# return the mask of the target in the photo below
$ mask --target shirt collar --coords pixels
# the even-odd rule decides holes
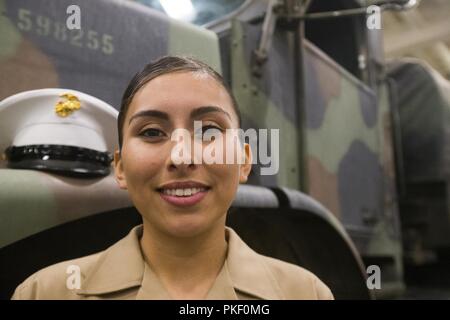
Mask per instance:
[[[271,300],[278,300],[283,298],[282,292],[274,276],[265,263],[264,258],[249,247],[231,228],[227,227],[226,231],[228,238],[228,250],[227,263],[229,270],[230,277],[233,283],[234,288],[245,293],[260,299]]]
[[[99,258],[93,267],[87,272],[86,277],[82,284],[82,288],[76,292],[80,295],[101,295],[138,287],[137,299],[170,299],[164,287],[156,275],[145,262],[141,250],[139,240],[142,235],[142,224],[132,229],[127,236],[100,254]],[[232,229],[227,227],[226,234],[228,245],[227,259],[206,299],[236,299],[236,290],[260,299],[282,299],[282,293],[272,273],[268,270],[263,257],[248,247]]]
[[[138,300],[144,300],[148,299],[155,300],[167,300],[171,299],[168,293],[156,275],[146,263],[142,284],[137,293],[136,298]],[[218,275],[212,287],[209,291],[206,297],[206,300],[236,300],[237,296],[230,279],[227,264],[225,263]]]
[[[133,228],[126,237],[122,239],[101,253],[98,259],[90,270],[87,270],[86,277],[81,284],[81,288],[76,292],[81,295],[99,295],[111,293],[139,286],[141,285],[145,268],[145,263],[141,252],[139,240],[142,235],[142,225]]]

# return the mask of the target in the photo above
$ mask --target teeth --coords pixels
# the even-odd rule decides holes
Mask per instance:
[[[204,191],[207,189],[203,188],[186,188],[182,189],[163,189],[162,191],[163,193],[168,195],[181,197],[184,196],[190,196],[202,191]]]

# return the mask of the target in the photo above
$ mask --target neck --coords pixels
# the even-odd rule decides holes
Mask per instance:
[[[141,247],[146,260],[150,267],[162,282],[171,295],[181,297],[196,293],[200,296],[204,296],[207,292],[214,282],[222,267],[226,258],[227,248],[227,243],[225,237],[225,219],[217,223],[217,225],[202,233],[191,237],[176,238],[153,228],[144,218],[144,224],[143,235],[141,239]]]

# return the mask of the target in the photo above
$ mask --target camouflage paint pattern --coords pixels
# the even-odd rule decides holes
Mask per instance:
[[[299,150],[298,134],[302,127],[299,123],[299,109],[297,105],[296,94],[298,90],[295,74],[294,42],[292,36],[282,31],[275,32],[271,47],[260,78],[252,75],[252,51],[256,46],[260,36],[261,28],[257,25],[253,25],[234,19],[232,26],[230,44],[230,59],[231,63],[230,80],[235,95],[241,110],[243,121],[243,129],[256,128],[279,129],[280,137],[279,153],[280,157],[279,171],[277,175],[271,176],[263,176],[259,174],[260,165],[254,165],[252,170],[256,173],[250,177],[249,183],[271,187],[280,187],[307,192],[307,190],[301,190],[304,168],[307,168],[307,163],[303,160],[302,152],[310,149]],[[330,208],[325,205],[318,210],[324,217],[348,243],[348,247],[358,257],[357,250],[338,218],[332,214],[334,208]],[[368,121],[372,121],[372,144],[376,144],[377,134],[374,120],[370,119],[370,115],[376,119],[377,108],[370,113],[368,109]],[[318,176],[319,189],[325,187],[333,178],[337,183],[336,170],[330,172],[331,179],[324,180],[324,176]],[[348,85],[348,89],[355,92],[355,109],[359,106],[359,94],[354,85]],[[325,90],[337,90],[336,95],[340,95],[340,87],[334,87],[335,83],[331,83]],[[317,194],[309,193],[323,204],[326,198],[320,198]],[[340,204],[339,194],[335,194],[336,204]],[[312,82],[318,88],[323,87],[322,83]],[[376,159],[377,155],[376,150],[370,154]],[[322,92],[315,97],[323,100]],[[373,205],[383,205],[378,202],[373,201]],[[314,171],[308,171],[313,174],[322,173]],[[335,134],[327,130],[325,134]],[[326,158],[318,158],[326,162]],[[364,272],[362,266],[361,261],[361,272]],[[288,194],[290,190],[284,189]],[[314,108],[314,104],[308,107]],[[338,80],[342,78],[337,76]],[[331,75],[321,74],[325,76]]]
[[[41,231],[100,212],[104,212],[118,208],[132,206],[126,191],[119,189],[112,173],[104,179],[79,179],[60,176],[38,171],[30,170],[9,169],[3,168],[0,172],[0,179],[2,183],[0,189],[0,201],[1,205],[0,218],[0,248]],[[0,166],[5,164],[0,161]]]
[[[231,83],[242,113],[243,123],[243,129],[256,128],[280,129],[280,170],[278,174],[273,176],[263,176],[259,174],[260,165],[256,164],[252,169],[254,173],[249,180],[251,184],[276,187],[281,187],[300,190],[299,169],[301,165],[296,141],[298,130],[298,110],[296,106],[295,87],[296,82],[292,66],[294,62],[292,54],[292,40],[282,32],[275,35],[271,50],[261,79],[256,78],[251,74],[250,65],[252,50],[259,37],[260,28],[235,20],[232,25],[231,58]],[[339,230],[343,237],[348,237],[340,222],[333,216],[329,214],[324,214],[324,218],[338,230]],[[320,209],[323,214],[326,210]]]
[[[379,215],[382,209],[380,200],[382,195],[381,182],[381,166],[378,160],[378,155],[380,151],[377,130],[377,107],[376,96],[366,87],[312,45],[308,44],[305,48],[305,106],[306,136],[305,147],[307,151],[308,162],[307,171],[310,193],[327,206],[346,224],[357,226],[362,226],[362,211],[369,215]]]
[[[274,37],[268,59],[264,67],[262,78],[252,76],[251,69],[252,51],[256,48],[260,35],[261,29],[260,25],[252,25],[235,20],[232,25],[230,45],[231,67],[231,80],[232,88],[240,107],[243,122],[242,126],[244,130],[251,128],[257,129],[275,129],[280,130],[279,161],[280,172],[276,175],[260,176],[260,167],[258,163],[254,165],[250,179],[251,184],[270,186],[281,186],[300,190],[298,151],[296,142],[297,130],[298,109],[295,102],[296,82],[293,69],[294,59],[292,55],[293,47],[288,35],[284,32],[279,32]],[[253,153],[254,159],[258,159],[257,154]],[[269,144],[269,153],[271,152]]]
[[[395,164],[393,153],[391,115],[387,87],[382,83],[375,91],[363,84],[349,73],[307,42],[305,49],[305,87],[306,133],[305,146],[308,159],[307,169],[309,193],[336,215],[343,224],[364,257],[376,257],[387,256],[392,258],[392,263],[381,266],[386,273],[395,274],[391,279],[385,279],[384,294],[395,294],[403,291],[402,278],[402,256],[396,185]]]
[[[96,1],[82,0],[71,1],[67,0],[54,1],[50,0],[0,0],[0,8],[4,13],[0,18],[0,95],[0,99],[25,90],[53,87],[62,87],[81,91],[102,99],[116,108],[120,106],[121,95],[132,76],[152,60],[168,54],[189,55],[204,61],[220,72],[221,68],[219,46],[216,34],[203,28],[176,21],[156,11],[136,3],[116,0],[100,0]],[[66,12],[67,7],[74,4],[79,5],[81,13],[81,30],[67,30],[65,21],[69,16]]]

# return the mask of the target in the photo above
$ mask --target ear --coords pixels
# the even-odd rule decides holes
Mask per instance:
[[[243,149],[245,158],[243,162],[245,163],[241,164],[240,165],[240,171],[239,182],[242,183],[246,183],[247,181],[252,168],[252,154],[251,147],[249,143],[244,143]]]
[[[123,164],[121,156],[120,150],[116,149],[114,155],[114,170],[115,178],[120,188],[125,190],[127,189],[127,185],[124,172],[123,169]]]

